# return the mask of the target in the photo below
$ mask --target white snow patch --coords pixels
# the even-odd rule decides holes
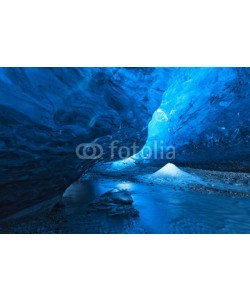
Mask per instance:
[[[189,174],[181,170],[173,164],[172,163],[168,163],[162,168],[153,174],[151,175],[154,177],[167,177],[171,176],[176,177],[185,176],[189,176]]]
[[[141,180],[148,182],[148,181],[153,182],[157,184],[166,184],[183,186],[187,185],[191,183],[197,184],[202,182],[200,178],[198,177],[181,170],[173,164],[172,163],[168,163],[162,168],[156,172],[152,174],[141,176],[140,177]]]

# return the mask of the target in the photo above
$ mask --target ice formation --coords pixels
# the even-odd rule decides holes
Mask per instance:
[[[110,160],[109,147],[112,141],[118,141],[120,146],[130,147],[134,142],[141,148],[147,139],[147,126],[154,112],[160,104],[160,99],[148,98],[149,90],[156,75],[154,69],[144,68],[6,68],[0,68],[0,176],[0,217],[4,217],[39,203],[47,201],[53,203],[58,197],[60,198],[65,189],[96,163],[96,160],[81,160],[76,155],[76,146],[82,143],[90,143],[94,141],[102,146],[104,152],[101,160]],[[114,158],[117,158],[117,151],[118,147],[114,153]]]
[[[161,74],[162,80],[158,82],[163,90],[161,107],[154,114],[152,120],[149,125],[149,133],[146,147],[151,147],[153,150],[156,143],[159,151],[162,145],[166,148],[174,145],[176,152],[174,163],[178,165],[187,165],[199,168],[221,170],[249,171],[249,133],[250,121],[249,117],[250,105],[250,75],[249,68],[178,68],[174,69],[162,69]]]

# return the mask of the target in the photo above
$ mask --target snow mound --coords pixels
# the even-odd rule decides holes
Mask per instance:
[[[183,171],[171,163],[169,163],[155,173],[144,176],[140,176],[140,180],[157,184],[166,185],[164,184],[178,186],[183,186],[191,184],[198,184],[202,183],[202,179],[197,176],[195,176]]]
[[[155,178],[156,177],[167,177],[171,176],[174,177],[187,176],[191,176],[191,175],[181,170],[173,164],[171,163],[169,163],[162,168],[156,172],[151,175],[151,176]]]

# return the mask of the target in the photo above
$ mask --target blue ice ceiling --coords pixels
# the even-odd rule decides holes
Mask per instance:
[[[145,143],[150,146],[154,140],[163,141],[165,145],[174,145],[176,149],[176,164],[202,168],[244,171],[249,170],[249,124],[250,94],[249,81],[250,73],[248,68],[0,68],[0,187],[0,204],[6,207],[1,213],[7,214],[43,201],[50,201],[59,197],[66,188],[84,172],[88,171],[98,161],[80,161],[75,154],[76,146],[80,143],[98,142],[104,149],[103,161],[109,160],[108,151],[111,141],[119,140],[118,146],[131,147],[134,142],[142,148]],[[119,158],[115,152],[115,159]]]

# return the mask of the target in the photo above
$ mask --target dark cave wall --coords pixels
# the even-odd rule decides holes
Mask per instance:
[[[0,171],[0,216],[4,217],[25,208],[62,194],[67,187],[96,162],[95,160],[82,160],[77,157],[75,151],[77,145],[95,140],[103,146],[104,150],[103,159],[108,159],[108,147],[113,140],[119,140],[120,145],[131,146],[135,141],[141,148],[147,139],[147,126],[155,109],[160,105],[160,98],[149,100],[148,95],[150,84],[155,78],[154,69],[106,68],[1,68],[0,72]]]

